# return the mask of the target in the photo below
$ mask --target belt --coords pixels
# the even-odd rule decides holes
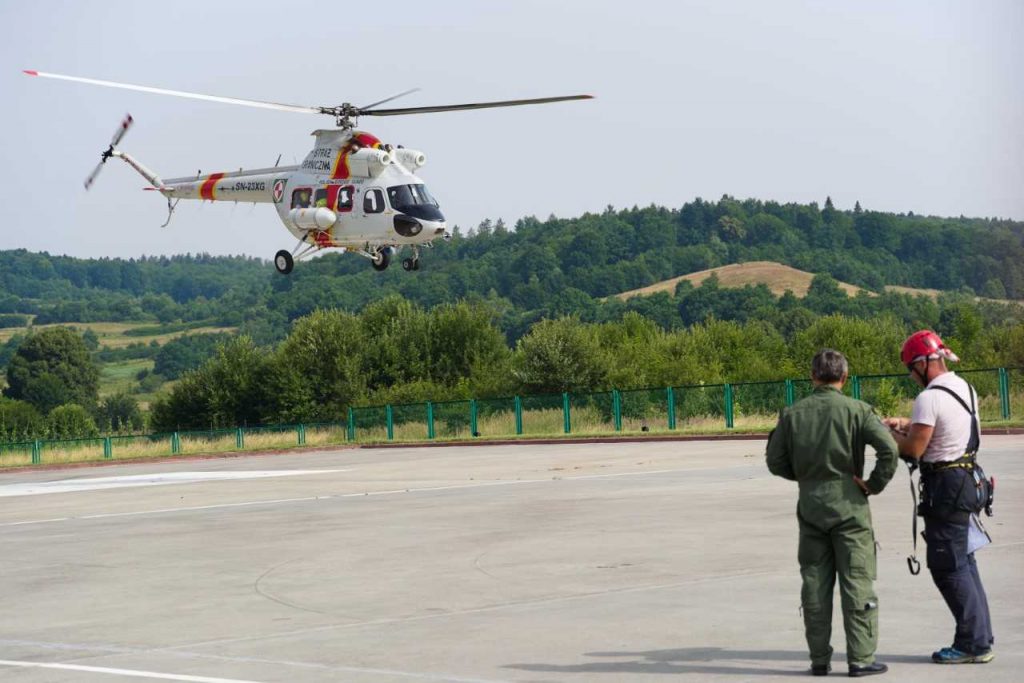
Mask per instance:
[[[932,463],[920,462],[920,468],[923,473],[931,473],[950,469],[959,468],[970,470],[974,468],[976,464],[976,456],[973,454],[966,454],[954,461]]]

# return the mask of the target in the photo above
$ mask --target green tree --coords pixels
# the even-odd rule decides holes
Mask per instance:
[[[7,387],[3,394],[10,398],[29,401],[45,414],[60,404],[75,403],[88,407],[96,404],[99,382],[99,371],[81,336],[70,329],[57,327],[32,334],[22,342],[7,366]]]
[[[269,393],[267,418],[274,422],[313,421],[340,421],[346,409],[364,396],[366,388],[366,377],[363,372],[367,347],[387,343],[365,335],[356,316],[340,311],[318,310],[296,321],[292,331],[273,356],[265,379]],[[377,320],[382,327],[386,327],[385,320]]]
[[[26,402],[0,397],[0,442],[14,442],[36,438],[44,435],[45,429],[45,421],[33,405]]]
[[[514,374],[523,391],[530,393],[544,393],[574,391],[591,391],[607,388],[609,362],[601,348],[594,329],[573,318],[564,318],[556,320],[545,320],[538,323],[518,342],[514,360]]]
[[[77,404],[65,404],[52,409],[46,419],[47,432],[52,439],[63,439],[86,438],[98,436],[99,432],[94,420],[86,408]]]
[[[247,337],[241,336],[229,340],[219,347],[216,355],[197,370],[186,373],[170,392],[154,401],[151,410],[151,424],[156,431],[173,431],[179,429],[224,428],[250,424],[260,424],[268,409],[268,378],[273,368],[270,357]]]
[[[104,427],[117,432],[129,432],[143,429],[145,422],[138,403],[133,397],[126,393],[117,393],[109,396],[101,400],[97,412],[99,421]]]

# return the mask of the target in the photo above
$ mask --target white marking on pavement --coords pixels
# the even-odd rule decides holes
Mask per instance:
[[[181,659],[203,659],[236,663],[255,664],[268,664],[288,667],[363,674],[367,673],[434,681],[445,681],[451,683],[506,683],[499,680],[491,679],[471,678],[447,674],[421,673],[387,669],[333,665],[311,662],[190,652],[178,650],[129,648],[109,645],[62,643],[0,639],[0,644],[51,650],[81,652],[86,651],[145,656],[157,653]],[[232,681],[232,683],[249,683],[244,681]],[[74,659],[85,659],[81,656]]]
[[[26,661],[0,660],[0,666],[53,669],[109,674],[113,675],[179,681],[185,681],[193,683],[259,683],[255,681],[199,676],[172,674],[135,670],[56,663],[46,663]]]
[[[86,520],[184,512],[203,510],[280,504],[375,496],[481,488],[500,486],[611,478],[615,477],[690,472],[723,469],[720,467],[643,471],[592,475],[486,482],[429,487],[396,489],[343,494],[329,494],[294,498],[253,501],[138,511],[111,513],[0,523],[0,528],[77,520]],[[311,472],[347,471],[345,470],[315,470]]]
[[[69,479],[41,482],[31,482],[0,485],[0,497],[5,497],[102,490],[132,487],[198,483],[209,481],[226,481],[330,473],[347,471],[349,470],[282,470],[260,471],[209,471],[171,472],[151,474],[77,479]]]

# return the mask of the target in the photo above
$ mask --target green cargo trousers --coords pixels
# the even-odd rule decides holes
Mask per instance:
[[[798,555],[802,578],[801,602],[806,636],[812,665],[829,664],[832,655],[831,638],[833,593],[838,574],[846,638],[848,664],[862,666],[873,663],[878,631],[878,601],[873,588],[873,581],[876,577],[876,548],[869,513],[848,518],[829,528],[823,528],[806,520],[798,513],[800,533]]]

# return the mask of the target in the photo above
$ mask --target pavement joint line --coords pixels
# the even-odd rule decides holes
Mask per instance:
[[[327,631],[402,623],[407,623],[463,616],[517,608],[543,606],[565,602],[595,598],[611,595],[617,595],[677,588],[707,583],[721,582],[756,577],[781,575],[790,571],[759,570],[696,578],[669,583],[627,587],[499,604],[482,607],[436,614],[378,619],[352,623],[331,624],[271,634],[197,642],[153,650],[160,652],[264,640],[270,640]]]
[[[688,468],[572,476],[558,476],[541,479],[524,479],[504,481],[481,482],[430,487],[394,489],[341,494],[327,494],[316,496],[231,503],[137,511],[98,514],[0,523],[0,528],[80,520],[93,520],[135,516],[150,515],[252,506],[286,504],[313,501],[428,492],[469,489],[524,484],[530,484],[600,479],[628,476],[634,476],[715,470],[723,469],[719,467],[708,467],[706,468]],[[729,469],[739,469],[749,465],[743,464]]]
[[[39,649],[65,651],[98,651],[98,654],[86,655],[72,658],[64,662],[65,666],[72,662],[77,662],[116,655],[128,655],[143,656],[156,653],[169,655],[183,659],[203,659],[242,663],[268,664],[281,666],[352,673],[368,673],[435,681],[447,681],[451,683],[507,683],[504,681],[492,679],[470,678],[448,674],[437,674],[410,672],[388,669],[323,664],[311,662],[201,653],[161,648],[135,648],[93,644],[56,643],[33,641],[0,639],[0,644],[34,647]],[[256,683],[232,679],[174,678],[169,680],[225,681],[232,683]],[[97,667],[86,667],[81,665],[75,668],[92,670]],[[147,672],[134,672],[126,675],[140,675]]]

